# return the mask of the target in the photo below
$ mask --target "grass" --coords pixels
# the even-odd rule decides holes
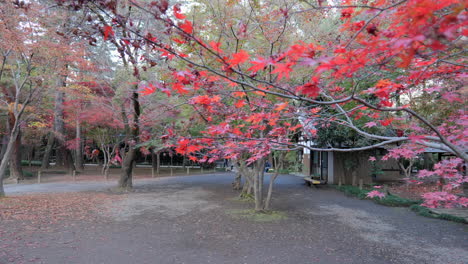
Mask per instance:
[[[283,220],[287,219],[286,213],[278,211],[256,212],[255,210],[251,209],[232,209],[226,211],[227,214],[235,218],[239,218],[246,219],[256,222],[271,222]]]
[[[241,193],[241,195],[233,198],[230,200],[241,202],[254,202],[254,198],[253,194],[249,194]]]

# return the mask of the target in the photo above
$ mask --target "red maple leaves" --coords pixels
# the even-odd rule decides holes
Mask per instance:
[[[307,83],[301,86],[296,87],[296,91],[301,93],[309,97],[310,97],[314,98],[318,96],[320,92],[320,88],[318,85],[318,77],[313,77],[310,82]]]
[[[183,31],[187,34],[192,34],[193,32],[193,27],[192,22],[188,21],[190,20],[185,20],[184,22],[179,25],[179,26],[182,30]]]
[[[247,61],[249,58],[250,57],[248,53],[244,50],[240,50],[239,52],[232,55],[232,58],[227,61],[227,62],[231,68]]]
[[[106,41],[109,37],[113,37],[115,33],[114,32],[112,27],[108,25],[105,25],[103,28],[104,41],[105,39]]]
[[[180,4],[177,4],[173,6],[173,9],[174,15],[176,18],[181,20],[186,18],[186,16],[182,14],[180,8]]]

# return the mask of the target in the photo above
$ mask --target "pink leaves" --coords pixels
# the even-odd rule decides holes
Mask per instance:
[[[417,177],[419,178],[423,178],[430,177],[436,174],[435,173],[434,171],[431,171],[423,169],[424,170],[420,170],[418,173]]]
[[[373,127],[377,125],[375,122],[368,122],[363,126],[369,128]]]
[[[456,195],[445,192],[429,192],[431,193],[426,193],[422,195],[422,197],[424,199],[424,203],[420,204],[429,208],[436,208],[440,207],[451,208],[457,205],[458,204],[462,205],[467,206],[467,202],[466,199],[468,198],[458,198]]]
[[[369,191],[371,192],[367,193],[366,197],[371,198],[375,198],[377,197],[381,199],[385,197],[386,195],[383,193],[376,190],[372,190],[374,191]]]

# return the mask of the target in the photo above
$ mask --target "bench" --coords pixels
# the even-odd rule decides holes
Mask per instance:
[[[305,177],[303,178],[308,186],[312,186],[312,185],[316,187],[318,185],[322,185],[326,184],[326,181],[321,180],[317,180],[310,177]]]

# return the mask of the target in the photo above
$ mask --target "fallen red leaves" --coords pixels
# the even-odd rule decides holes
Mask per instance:
[[[37,194],[21,196],[13,196],[0,199],[0,221],[5,222],[9,221],[22,222],[26,222],[33,226],[45,224],[49,225],[66,220],[83,220],[89,218],[94,217],[102,204],[107,201],[118,198],[118,197],[102,193],[56,193],[52,194]]]
[[[404,198],[418,200],[422,199],[421,196],[422,194],[430,192],[437,192],[439,187],[437,185],[433,184],[432,185],[426,184],[422,184],[424,185],[412,185],[406,186],[408,185],[393,186],[389,187],[390,194],[391,193],[397,195]],[[455,189],[450,192],[452,194],[459,193],[462,191],[459,189]]]

